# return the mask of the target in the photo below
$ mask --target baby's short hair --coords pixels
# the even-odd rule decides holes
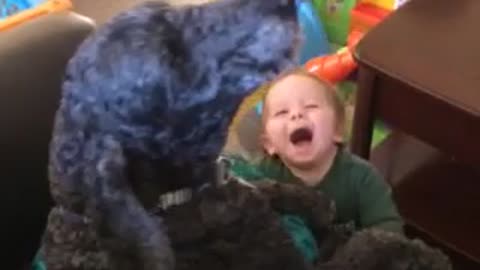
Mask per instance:
[[[265,126],[267,105],[266,104],[266,99],[271,89],[278,83],[284,79],[290,76],[294,75],[303,76],[311,79],[321,85],[327,101],[334,111],[335,114],[337,127],[343,127],[345,120],[345,106],[343,101],[339,95],[336,87],[327,81],[308,71],[301,67],[296,67],[296,68],[287,70],[265,85],[265,94],[263,98],[262,119],[262,131]]]

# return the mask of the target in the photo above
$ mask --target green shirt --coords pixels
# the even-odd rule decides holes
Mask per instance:
[[[330,196],[335,202],[337,213],[335,221],[337,227],[343,227],[347,230],[358,230],[371,227],[381,228],[385,230],[402,233],[402,220],[393,201],[390,188],[377,171],[367,162],[340,148],[332,165],[324,178],[315,188]],[[282,182],[299,181],[279,160],[266,159],[254,164],[235,157],[232,160],[231,173],[235,176],[251,181],[261,180],[267,178]],[[308,242],[306,235],[311,232],[301,232],[301,228],[293,229],[291,224],[285,226],[296,242]],[[305,244],[297,243],[298,247],[302,249],[307,259],[313,259],[312,255],[305,254]]]

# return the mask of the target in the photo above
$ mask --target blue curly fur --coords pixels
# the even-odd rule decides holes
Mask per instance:
[[[63,85],[63,96],[57,113],[51,146],[49,170],[52,195],[57,205],[51,213],[42,249],[48,269],[129,269],[126,265],[136,266],[130,269],[174,269],[174,261],[168,238],[160,219],[152,217],[148,210],[149,203],[136,195],[136,187],[145,184],[157,188],[152,197],[156,198],[161,192],[186,187],[197,187],[213,179],[215,175],[213,164],[225,142],[229,123],[241,100],[260,84],[294,63],[299,40],[294,3],[283,0],[223,0],[218,2],[197,6],[174,7],[162,2],[152,2],[140,5],[115,17],[84,42],[69,63]],[[87,244],[107,252],[97,252],[95,256],[73,253],[73,246]],[[115,256],[134,263],[114,266],[108,262]],[[72,230],[93,230],[93,234],[77,233],[74,238],[68,231]],[[114,241],[114,245],[106,245],[106,239]],[[65,242],[60,235],[73,238]],[[69,218],[76,220],[67,225]]]

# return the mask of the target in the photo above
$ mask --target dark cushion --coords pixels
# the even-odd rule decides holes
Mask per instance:
[[[2,209],[1,218],[3,224],[1,232],[2,245],[9,251],[1,256],[4,269],[18,269],[32,258],[38,246],[51,202],[49,195],[47,175],[48,148],[55,111],[60,97],[61,81],[68,60],[82,40],[94,29],[92,20],[71,12],[64,12],[42,16],[0,33],[0,152],[1,156],[0,179],[1,183],[0,196]]]

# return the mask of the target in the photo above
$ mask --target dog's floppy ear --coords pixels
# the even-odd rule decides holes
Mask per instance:
[[[133,256],[138,260],[139,265],[143,265],[143,269],[174,270],[174,258],[166,232],[159,219],[151,215],[146,211],[138,200],[130,187],[126,173],[126,162],[121,144],[111,136],[96,136],[87,142],[85,155],[88,159],[83,182],[83,191],[86,201],[87,210],[98,224],[105,229],[101,231],[122,240],[129,246]]]
[[[172,22],[183,33],[182,38],[192,51],[193,59],[201,71],[211,68],[222,85],[221,92],[227,92],[231,95],[241,95],[240,99],[264,82],[285,68],[289,67],[296,55],[300,39],[296,10],[294,0],[219,0],[208,4],[172,11],[178,19]],[[203,85],[206,81],[200,76],[204,80],[199,80]]]

